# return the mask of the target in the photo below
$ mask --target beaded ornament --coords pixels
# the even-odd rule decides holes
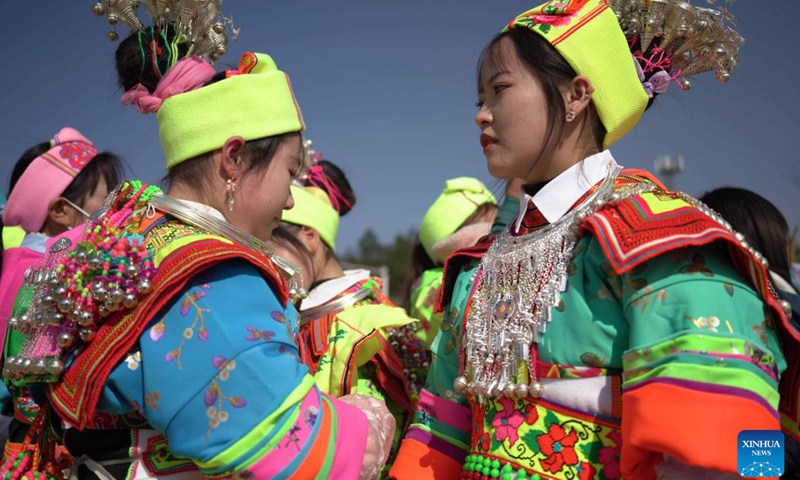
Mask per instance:
[[[27,312],[9,319],[8,325],[27,335],[19,354],[8,358],[3,371],[4,377],[15,380],[54,382],[63,371],[65,355],[81,345],[92,341],[98,329],[111,314],[136,307],[142,297],[153,289],[152,280],[156,273],[151,253],[146,247],[140,226],[148,210],[148,200],[161,189],[136,181],[124,183],[110,195],[103,209],[104,213],[99,219],[88,222],[79,242],[71,250],[72,242],[65,236],[54,243],[41,265],[33,266],[26,274],[25,282],[34,288]]]

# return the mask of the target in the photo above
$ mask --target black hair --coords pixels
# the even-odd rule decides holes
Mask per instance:
[[[746,189],[731,187],[723,187],[705,193],[699,200],[714,210],[730,223],[733,229],[744,235],[746,241],[768,260],[770,269],[791,284],[791,263],[789,253],[789,228],[786,219],[772,203],[756,193]]]
[[[278,226],[272,231],[270,241],[289,249],[299,256],[303,258],[312,270],[311,277],[315,277],[313,258],[311,253],[303,242],[299,238],[301,226],[288,223],[289,222],[280,222]]]
[[[183,58],[188,52],[188,42],[175,42],[176,32],[172,25],[164,29],[157,27],[150,27],[140,31],[134,31],[120,43],[116,51],[116,69],[119,86],[126,91],[140,83],[152,93],[160,80],[177,58]],[[290,132],[285,134],[247,141],[243,151],[244,166],[241,173],[260,172],[267,168],[281,146],[290,138],[299,138],[299,132]],[[201,191],[207,191],[209,173],[207,169],[207,162],[213,152],[208,152],[182,162],[170,169],[166,176],[162,179],[162,183],[167,185],[178,183],[190,185]],[[209,85],[226,79],[226,72],[217,72],[205,85]],[[177,45],[177,52],[171,49],[172,44]]]
[[[174,28],[171,24],[165,29],[151,26],[142,30],[134,30],[125,39],[121,41],[116,51],[115,60],[119,86],[126,92],[137,84],[141,84],[152,93],[155,89],[160,79],[175,61],[176,52],[170,48],[174,42],[176,34]],[[189,42],[179,42],[177,46],[177,59],[182,58],[188,53]]]
[[[542,151],[533,166],[542,159],[549,158],[565,134],[566,126],[566,112],[560,88],[577,76],[575,70],[557,50],[542,36],[526,28],[515,28],[496,35],[483,50],[478,63],[477,76],[477,88],[480,93],[482,80],[481,69],[486,64],[492,73],[500,71],[507,59],[503,58],[502,41],[507,38],[513,46],[520,60],[538,80],[544,91],[547,104],[548,127]],[[587,107],[587,113],[582,121],[582,133],[592,143],[587,148],[587,155],[603,150],[603,144],[607,131],[600,118],[593,102]],[[648,54],[658,47],[659,39],[655,39],[648,48]],[[664,68],[659,67],[647,72],[646,79]],[[638,39],[630,49],[637,51],[641,49]],[[656,92],[646,105],[648,109],[657,95]]]
[[[516,28],[501,33],[495,36],[484,49],[479,59],[476,79],[478,92],[481,88],[482,80],[481,70],[483,65],[487,65],[491,72],[501,71],[506,60],[502,52],[502,41],[507,38],[511,43],[522,63],[539,82],[544,92],[547,105],[548,129],[545,137],[542,151],[533,166],[541,160],[550,157],[566,132],[566,110],[560,88],[577,76],[576,72],[558,51],[540,35],[525,28]],[[602,150],[606,130],[599,118],[593,103],[590,104],[582,122],[583,135],[590,135],[592,146],[587,148],[590,154]],[[586,134],[587,125],[591,127],[591,132]]]
[[[110,152],[100,152],[83,168],[63,192],[58,195],[67,199],[79,206],[96,191],[100,179],[104,179],[110,192],[121,180],[123,173],[123,164],[121,158]],[[33,162],[37,158],[52,148],[49,142],[45,142],[36,145],[25,151],[15,165],[10,178],[8,193],[9,197],[25,171]]]
[[[122,160],[114,154],[109,152],[100,152],[80,172],[59,196],[67,199],[79,206],[83,206],[83,202],[96,191],[100,178],[104,179],[110,192],[121,181],[123,170]],[[52,148],[50,142],[44,142],[35,145],[24,152],[15,164],[10,178],[8,192],[8,198],[27,168],[32,164],[34,160]],[[6,249],[2,241],[3,224],[0,216],[0,252]]]
[[[323,173],[334,185],[347,203],[345,205],[341,200],[335,201],[332,198],[331,202],[335,207],[338,202],[337,210],[341,218],[352,210],[356,202],[356,198],[351,185],[344,172],[336,165],[327,159],[318,160],[317,164],[322,168]],[[330,198],[333,194],[333,192],[328,191],[325,186],[317,184],[316,186],[324,191]],[[312,185],[309,179],[302,182],[306,187]]]

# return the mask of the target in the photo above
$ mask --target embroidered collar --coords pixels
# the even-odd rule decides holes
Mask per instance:
[[[609,151],[605,150],[597,154],[593,155],[574,165],[550,181],[532,197],[523,191],[520,197],[520,209],[515,221],[514,232],[518,232],[530,202],[538,209],[549,223],[554,223],[568,212],[571,207],[593,186],[603,180],[607,173],[609,165],[618,165]]]
[[[359,282],[369,279],[371,273],[367,270],[360,269],[358,270],[348,270],[344,271],[344,276],[325,281],[309,292],[308,297],[301,302],[300,309],[301,312],[311,309],[324,304],[333,299],[347,289]]]

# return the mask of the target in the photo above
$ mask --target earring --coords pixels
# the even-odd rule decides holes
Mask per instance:
[[[566,121],[569,122],[573,121],[575,118],[575,114],[571,109],[566,115]]]
[[[228,204],[228,208],[231,213],[234,209],[235,197],[235,189],[236,185],[233,179],[228,179],[226,183],[226,200]]]

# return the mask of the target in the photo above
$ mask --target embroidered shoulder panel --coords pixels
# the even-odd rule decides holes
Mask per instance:
[[[162,256],[153,284],[153,291],[136,308],[110,317],[98,330],[94,340],[78,353],[58,382],[48,387],[48,396],[61,417],[76,428],[94,427],[95,409],[108,376],[134,346],[154,315],[179,293],[188,281],[200,272],[226,260],[240,258],[257,267],[272,288],[279,301],[285,306],[288,301],[288,287],[278,268],[269,258],[220,238],[198,234],[196,240],[183,242],[169,242],[169,252]],[[148,234],[148,239],[154,235],[158,243],[182,228],[168,222],[160,226],[156,226]]]

